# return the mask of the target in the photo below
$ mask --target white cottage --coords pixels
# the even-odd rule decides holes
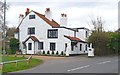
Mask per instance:
[[[19,39],[20,43],[19,49],[25,54],[36,54],[44,51],[45,55],[46,54],[50,52],[50,55],[54,50],[54,54],[59,54],[63,53],[69,56],[69,55],[76,54],[84,54],[88,52],[88,46],[87,39],[89,35],[89,29],[82,27],[84,28],[70,28],[66,27],[67,25],[67,15],[65,14],[61,14],[60,23],[59,25],[55,20],[52,19],[52,13],[50,9],[51,8],[46,8],[45,15],[44,15],[32,10],[30,12],[30,10],[28,7],[25,13],[25,16],[21,14],[20,14],[19,18],[20,22],[19,25],[16,30],[15,34],[15,38]]]

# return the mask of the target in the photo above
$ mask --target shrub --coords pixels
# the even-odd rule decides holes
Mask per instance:
[[[49,50],[48,52],[47,50],[47,54],[50,54]]]
[[[57,50],[56,55],[59,55],[58,51]]]
[[[43,51],[43,54],[45,54],[45,51]]]
[[[61,55],[63,55],[64,54],[62,50]]]
[[[19,40],[15,38],[11,38],[10,41],[9,45],[10,43],[11,54],[15,54],[17,49],[18,51],[19,49]]]
[[[54,51],[52,51],[52,54],[54,54]]]

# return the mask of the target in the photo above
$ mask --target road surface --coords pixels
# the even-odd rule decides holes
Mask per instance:
[[[16,73],[118,73],[118,58],[119,57],[115,56],[99,57],[89,58],[86,56],[85,56],[79,55],[81,56],[76,56],[63,58],[59,59],[53,59],[45,60],[44,63],[34,68],[27,70],[15,72]]]

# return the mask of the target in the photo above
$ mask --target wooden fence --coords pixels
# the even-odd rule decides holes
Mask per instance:
[[[18,60],[11,61],[3,62],[0,63],[0,69],[2,69],[4,65],[5,64],[9,64],[14,63],[15,65],[15,67],[17,67],[17,63],[20,62],[27,62],[27,64],[29,64],[32,58],[32,54],[28,59]]]

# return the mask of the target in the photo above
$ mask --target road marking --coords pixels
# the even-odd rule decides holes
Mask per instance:
[[[107,61],[98,63],[99,64],[103,64],[111,62],[112,61]]]
[[[87,66],[84,66],[72,69],[66,71],[68,71],[68,72],[76,70],[86,68],[91,66],[89,65],[85,65]]]

